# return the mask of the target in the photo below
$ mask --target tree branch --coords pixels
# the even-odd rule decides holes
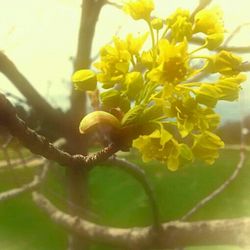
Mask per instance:
[[[243,63],[240,67],[240,70],[244,72],[246,72],[250,71],[250,63],[248,62]],[[249,48],[250,50],[250,47]]]
[[[47,161],[46,161],[43,163],[44,165],[40,174],[35,176],[33,180],[29,183],[22,186],[21,187],[12,189],[5,192],[0,193],[0,202],[13,198],[17,197],[19,195],[27,192],[32,191],[38,187],[44,179],[47,173],[48,169],[49,162]]]
[[[119,150],[117,146],[113,144],[111,144],[105,148],[95,154],[91,155],[85,156],[79,154],[75,155],[72,155],[64,151],[59,149],[49,142],[48,139],[40,135],[33,130],[28,127],[16,114],[15,108],[12,105],[5,97],[4,95],[0,94],[0,124],[6,127],[12,135],[16,137],[33,153],[41,155],[49,160],[53,160],[62,165],[72,167],[90,167],[99,162],[108,159],[112,155]]]
[[[111,158],[104,162],[105,166],[108,162],[108,164],[115,165],[115,166],[120,168],[128,173],[133,176],[136,180],[140,182],[143,187],[145,192],[148,197],[152,211],[153,215],[153,224],[156,229],[161,227],[160,226],[159,215],[159,210],[154,192],[142,168],[141,168],[135,164],[125,159],[113,158]]]
[[[250,46],[222,46],[218,49],[220,50],[224,50],[233,52],[238,53],[249,53],[250,51]]]
[[[123,6],[121,6],[123,5],[112,1],[109,1],[107,0],[106,3],[109,4],[109,5],[114,7],[120,10],[121,10]]]
[[[33,156],[25,158],[25,164],[24,166],[22,160],[18,159],[14,160],[11,161],[11,170],[19,170],[27,168],[32,168],[42,164],[43,159],[40,157],[41,158],[37,158]],[[0,173],[2,172],[10,169],[10,166],[7,164],[2,164],[2,162],[0,162]]]
[[[92,240],[106,243],[121,247],[126,247],[130,249],[145,249],[150,246],[158,249],[182,247],[188,246],[211,245],[250,245],[250,240],[249,236],[250,232],[250,218],[223,220],[202,221],[194,222],[183,222],[175,221],[162,224],[162,230],[158,235],[157,245],[153,240],[155,236],[151,227],[135,228],[124,229],[98,225],[75,216],[71,216],[59,210],[48,200],[41,193],[33,192],[33,200],[37,206],[41,208],[55,223],[60,225],[68,230],[75,232],[80,236]]]
[[[243,27],[248,26],[250,25],[250,23],[246,23],[242,24],[236,27],[233,32],[229,35],[227,39],[224,41],[223,46],[228,46],[228,45],[233,38],[238,34]]]
[[[221,46],[216,49],[215,50],[215,51],[219,51],[223,50],[230,51],[236,53],[249,53],[250,51],[250,46]],[[193,37],[191,41],[190,42],[194,44],[201,45],[203,45],[205,43],[204,39],[203,39],[199,37]]]
[[[63,113],[55,109],[41,96],[27,79],[17,68],[14,64],[4,53],[0,51],[0,72],[4,74],[25,97],[30,105],[49,122],[51,123],[58,124],[58,123],[61,119]]]
[[[89,68],[91,61],[91,52],[95,29],[99,14],[103,6],[107,2],[104,0],[99,0],[94,2],[93,0],[82,0],[82,5],[80,25],[78,38],[78,42],[76,56],[74,62],[74,72],[80,69]],[[70,100],[71,98],[71,106],[69,114],[74,120],[74,123],[79,124],[81,117],[85,115],[86,111],[86,94],[75,90],[76,89],[72,88],[71,95]]]
[[[203,79],[210,73],[205,70],[205,71],[199,73],[193,77],[189,79],[186,81],[187,83],[190,82],[198,82],[203,80]],[[239,67],[239,71],[242,72],[249,72],[250,70],[250,62],[243,62]],[[250,51],[250,46],[249,48],[249,53]]]
[[[183,216],[182,215],[181,221],[185,221],[186,220],[204,206],[218,195],[224,191],[232,182],[237,177],[239,172],[243,166],[246,158],[245,153],[246,152],[242,149],[240,153],[240,158],[238,163],[235,169],[228,179],[215,190],[214,191],[199,202],[188,212]]]

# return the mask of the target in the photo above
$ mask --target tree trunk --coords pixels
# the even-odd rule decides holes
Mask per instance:
[[[95,1],[91,0],[82,0],[82,8],[77,51],[74,63],[74,71],[89,67],[91,63],[91,51],[93,39],[94,36],[96,23],[101,9],[105,2],[104,0]],[[86,113],[86,93],[76,91],[72,88],[70,100],[71,102],[71,107],[68,114],[69,120],[73,125],[75,129],[68,139],[68,146],[71,152],[76,153],[87,154],[87,146],[84,142],[88,141],[79,135],[78,128],[80,121]],[[69,203],[74,204],[73,208],[72,205],[69,210],[72,215],[82,215],[79,209],[81,206],[82,210],[87,207],[87,192],[86,188],[87,178],[87,172],[81,169],[74,169],[72,168],[67,171]],[[68,250],[85,250],[88,248],[88,244],[85,240],[74,234],[69,235]]]

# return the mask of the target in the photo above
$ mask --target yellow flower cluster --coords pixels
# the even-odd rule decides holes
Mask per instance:
[[[139,20],[142,19],[146,20],[150,20],[150,15],[154,8],[154,5],[153,0],[133,0],[135,1],[130,1],[125,4],[123,10],[124,8],[124,11],[131,15],[135,20]]]
[[[80,126],[81,132],[84,133],[95,127],[100,123],[105,123],[116,130],[116,138],[120,138],[120,143],[126,143],[122,148],[128,148],[132,146],[140,151],[144,161],[157,160],[163,163],[171,170],[175,170],[185,162],[190,162],[198,158],[209,164],[213,163],[218,156],[218,151],[224,145],[220,138],[213,132],[218,126],[220,122],[220,117],[214,110],[217,103],[222,100],[227,101],[234,101],[238,99],[241,83],[247,79],[241,71],[242,59],[238,56],[228,51],[224,51],[219,48],[224,38],[224,28],[221,10],[217,7],[201,10],[193,13],[184,9],[178,9],[164,20],[157,17],[151,17],[154,9],[154,4],[152,0],[131,0],[125,2],[124,9],[134,20],[143,20],[149,29],[148,33],[135,36],[130,34],[124,39],[114,37],[111,45],[104,46],[100,51],[100,60],[94,64],[98,72],[84,69],[75,73],[72,79],[76,88],[83,91],[95,89],[98,81],[102,86],[102,90],[100,95],[101,111],[97,111],[84,118]],[[204,81],[196,81],[198,75],[204,73],[208,75],[214,74],[211,82],[206,77]],[[198,37],[200,41],[204,41],[200,45],[190,46],[190,42]],[[145,51],[144,44],[148,38],[151,38],[152,46]]]

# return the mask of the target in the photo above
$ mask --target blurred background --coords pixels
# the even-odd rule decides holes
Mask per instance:
[[[81,10],[81,0],[0,0],[0,50],[6,53],[33,85],[54,107],[66,111],[69,107],[69,97],[71,86],[70,80],[73,70],[73,63],[76,50]],[[213,166],[209,167],[200,163],[190,166],[186,166],[179,171],[172,173],[158,163],[143,164],[134,152],[124,156],[143,166],[155,190],[160,210],[161,220],[166,221],[180,218],[200,200],[217,187],[231,175],[235,168],[239,159],[239,152],[235,149],[241,142],[241,130],[243,125],[246,143],[250,143],[250,87],[249,80],[242,85],[239,102],[229,103],[223,102],[218,105],[217,110],[221,115],[222,125],[218,132],[227,145],[237,146],[223,150],[219,159]],[[127,174],[119,170],[106,167],[97,167],[92,171],[88,182],[89,196],[89,206],[86,212],[91,219],[96,222],[113,226],[125,227],[150,224],[152,219],[147,199],[140,185]],[[0,249],[7,250],[59,250],[67,249],[67,232],[52,223],[32,202],[29,193],[0,204]],[[192,216],[191,220],[241,217],[250,216],[250,182],[249,160],[247,160],[237,179],[221,194]],[[114,34],[124,36],[130,32],[137,33],[147,29],[142,22],[135,22],[122,12],[114,7],[107,5],[102,10],[98,21],[91,56],[96,59],[100,47],[110,42]],[[219,5],[224,13],[224,21],[228,36],[240,25],[244,25],[230,43],[230,46],[250,46],[250,18],[249,14],[250,2],[246,0],[214,0],[212,5]],[[43,192],[61,208],[67,207],[64,170],[55,165],[42,187]],[[36,170],[31,167],[14,171],[0,171],[0,192],[29,181]],[[156,9],[155,14],[164,18],[174,11],[177,7],[187,8],[193,10],[197,4],[197,0],[155,0]],[[0,74],[0,91],[4,93],[22,109],[28,110],[23,97],[4,76]],[[22,148],[18,141],[13,141],[9,150],[10,160],[22,157],[27,159],[30,155],[29,151]],[[189,248],[200,250],[224,249],[228,250],[241,249],[233,246],[218,247],[209,247]],[[92,243],[90,249],[108,250],[113,248]],[[6,160],[5,153],[1,151],[0,156],[0,167]],[[245,61],[250,60],[250,52],[242,55]],[[1,130],[1,141],[3,142],[6,131]]]

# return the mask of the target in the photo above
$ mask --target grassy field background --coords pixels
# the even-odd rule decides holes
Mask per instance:
[[[135,154],[128,156],[130,160],[139,164],[145,171],[155,191],[160,211],[160,217],[162,222],[178,219],[196,204],[200,200],[221,184],[233,172],[239,158],[239,152],[229,150],[221,151],[221,156],[213,166],[207,166],[201,163],[197,163],[191,166],[186,166],[175,172],[170,172],[164,167],[155,162],[148,164],[143,164]],[[88,210],[84,212],[90,218],[98,223],[113,226],[121,227],[140,226],[149,225],[152,221],[152,216],[148,200],[140,184],[125,172],[115,167],[103,166],[98,166],[91,171],[88,184],[89,194],[88,198],[89,204]],[[0,203],[0,250],[67,250],[67,232],[51,222],[43,212],[32,203],[30,194],[24,194],[17,198]],[[250,216],[250,181],[249,160],[247,160],[237,179],[221,194],[194,215],[190,220],[232,218]],[[67,194],[65,188],[66,182],[64,168],[54,165],[50,171],[47,180],[40,189],[60,208],[65,208]],[[35,170],[31,169],[0,172],[0,192],[30,181]],[[222,246],[205,247],[187,248],[191,250],[236,250],[240,248],[230,246],[220,247]],[[119,250],[107,246],[99,245],[92,245],[90,250]]]

